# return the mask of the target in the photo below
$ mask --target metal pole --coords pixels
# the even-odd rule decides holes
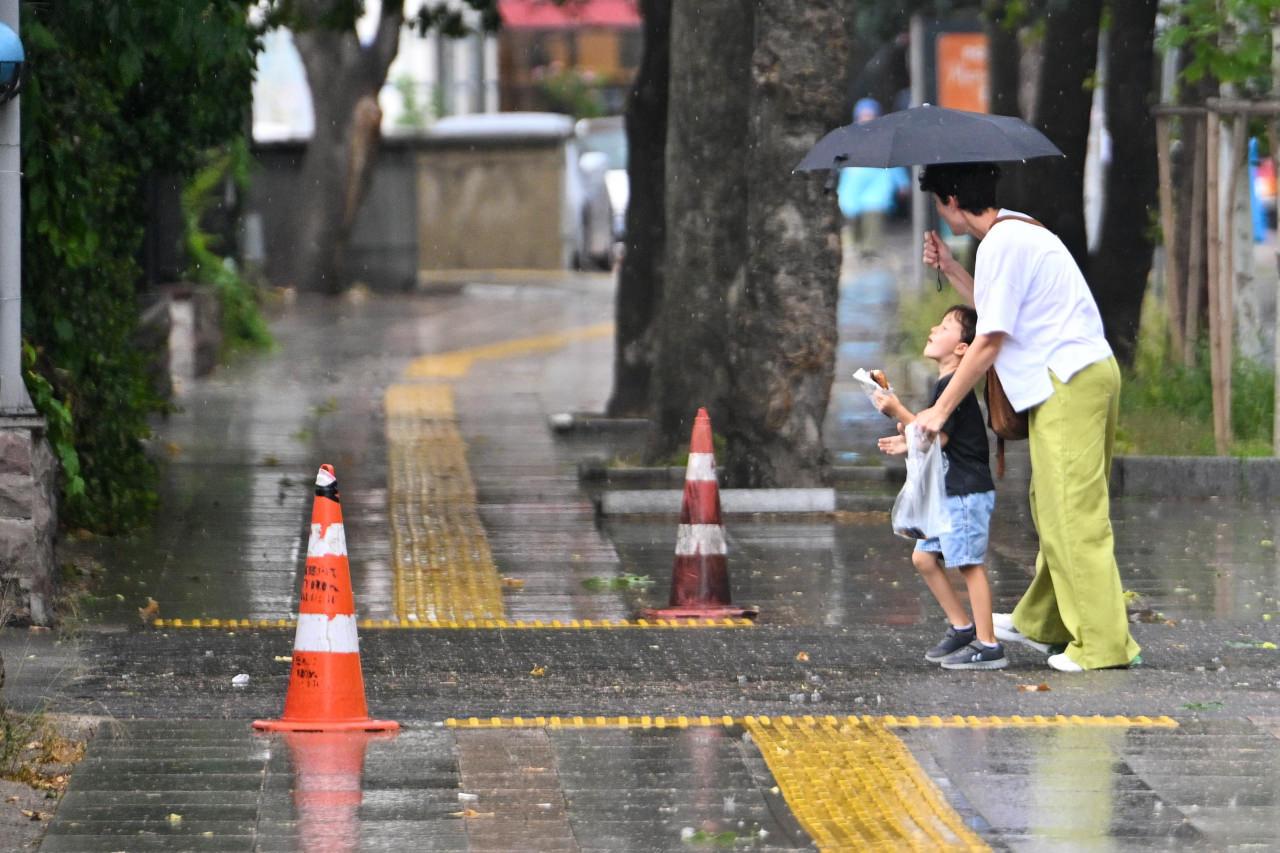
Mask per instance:
[[[15,98],[10,103],[0,105],[0,415],[31,415],[35,413],[22,376],[21,357],[21,200],[20,114],[19,99]],[[0,20],[19,33],[19,0],[0,0]]]

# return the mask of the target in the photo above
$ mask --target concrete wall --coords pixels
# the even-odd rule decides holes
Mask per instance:
[[[416,283],[418,262],[416,182],[414,176],[416,157],[412,141],[389,139],[382,144],[367,193],[358,212],[354,231],[347,253],[343,277],[348,286],[359,281],[377,290],[404,290]],[[245,210],[261,214],[265,254],[264,271],[271,284],[288,287],[287,260],[296,250],[293,222],[296,189],[304,148],[303,143],[291,142],[255,146],[255,164]]]
[[[421,270],[509,268],[564,269],[572,263],[575,237],[566,193],[568,156],[563,139],[509,137],[483,142],[462,139],[390,138],[383,141],[368,191],[359,210],[343,273],[347,287],[359,281],[378,291],[402,290],[414,286]],[[296,250],[293,224],[296,187],[304,149],[302,142],[259,144],[245,211],[261,215],[265,274],[272,284],[289,287],[287,261]]]
[[[562,140],[504,139],[482,145],[467,141],[440,140],[423,149],[418,155],[419,267],[423,271],[494,268],[563,269],[572,262],[572,246],[565,227],[564,197],[566,158]]]

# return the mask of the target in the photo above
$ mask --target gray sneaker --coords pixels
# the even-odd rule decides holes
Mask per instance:
[[[933,663],[938,663],[957,651],[967,646],[976,639],[975,627],[971,627],[967,629],[958,629],[953,626],[949,626],[945,635],[940,642],[924,654],[926,660]]]
[[[952,670],[984,670],[1003,669],[1009,664],[1002,645],[997,643],[995,647],[988,647],[977,641],[955,652],[940,662],[942,668]]]

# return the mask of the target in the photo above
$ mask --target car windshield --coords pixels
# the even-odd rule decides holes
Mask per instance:
[[[581,137],[581,145],[584,152],[600,152],[606,156],[609,169],[625,169],[627,164],[626,135],[620,127],[611,129],[589,132]]]

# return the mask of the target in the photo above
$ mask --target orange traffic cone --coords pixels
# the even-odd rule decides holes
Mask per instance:
[[[669,607],[643,610],[642,617],[657,619],[693,618],[754,617],[758,611],[754,608],[737,607],[731,604],[725,540],[716,472],[710,418],[705,408],[700,408],[694,422],[688,459],[680,523],[678,529]]]
[[[396,737],[394,733],[332,732],[286,732],[283,736],[290,749],[295,776],[293,790],[299,846],[310,853],[347,853],[360,849],[361,825],[358,812],[363,800],[362,778],[367,744],[370,740]]]
[[[337,482],[332,465],[323,464],[318,472],[309,543],[301,594],[290,679],[281,720],[253,722],[254,728],[267,731],[382,731],[399,729],[397,722],[373,720],[368,717],[358,646],[357,628]]]

